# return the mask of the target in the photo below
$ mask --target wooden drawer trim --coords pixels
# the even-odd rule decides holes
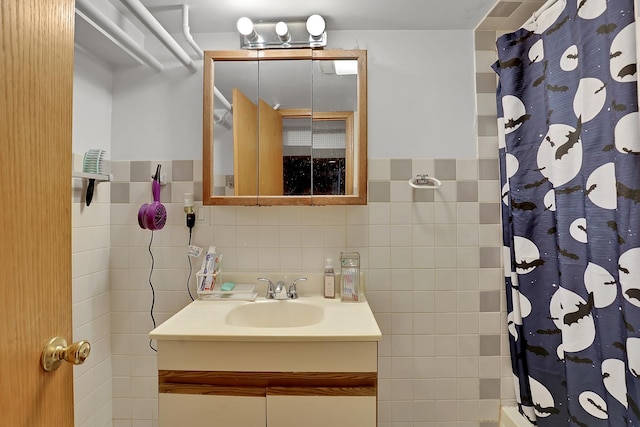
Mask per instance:
[[[159,385],[159,393],[176,394],[207,395],[254,397],[262,397],[266,396],[266,389],[262,387],[231,387],[197,384],[164,383]]]
[[[264,372],[212,371],[186,371],[160,370],[158,374],[159,386],[162,393],[162,387],[170,384],[219,386],[224,387],[316,387],[377,387],[377,372],[355,372],[351,373],[337,372]]]
[[[167,383],[165,384],[160,384],[159,392],[169,394],[210,395],[252,397],[279,396],[369,396],[376,397],[376,387],[265,387],[229,387],[199,384],[189,384]]]

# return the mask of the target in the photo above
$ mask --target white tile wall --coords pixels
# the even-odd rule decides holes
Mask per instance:
[[[213,243],[224,256],[222,267],[227,270],[259,273],[295,271],[302,272],[320,272],[326,257],[338,258],[340,251],[357,250],[361,253],[368,299],[383,333],[379,348],[379,423],[380,427],[438,425],[492,426],[497,424],[499,400],[485,399],[480,392],[480,379],[495,378],[497,387],[506,371],[501,356],[480,356],[480,335],[498,336],[503,330],[501,313],[480,313],[480,291],[502,289],[501,268],[485,268],[480,265],[479,250],[480,245],[501,247],[499,224],[479,224],[479,202],[457,202],[456,180],[446,181],[443,190],[435,195],[434,202],[412,202],[414,195],[405,181],[391,181],[390,201],[370,203],[366,206],[308,207],[204,207],[206,221],[196,223],[192,243],[206,248]],[[151,260],[148,250],[151,233],[138,227],[136,217],[142,189],[137,187],[136,197],[131,204],[112,204],[110,233],[111,249],[111,287],[113,391],[114,426],[157,422],[155,357],[146,334],[154,327],[150,316],[151,294],[149,280]],[[191,302],[185,286],[189,270],[186,249],[188,234],[181,202],[166,204],[170,217],[164,229],[154,233],[152,247],[154,258],[155,319],[158,324]],[[486,203],[498,203],[499,197],[488,193],[498,188],[477,180],[478,160],[460,162],[457,178],[479,183],[479,198]],[[390,180],[390,159],[372,160],[380,180]],[[414,159],[411,164],[421,169],[434,163],[434,159]],[[193,272],[199,268],[200,260],[194,260]],[[120,164],[114,170],[128,171],[127,167]]]
[[[74,199],[72,203],[72,299],[73,341],[87,340],[92,344],[91,355],[83,365],[74,367],[75,427],[101,427],[112,426],[112,345],[111,340],[112,328],[109,261],[110,255],[110,188],[108,183],[97,184],[95,188],[94,199],[90,206],[85,206],[84,197],[87,183],[80,179],[72,179]],[[73,163],[75,170],[81,170],[81,156],[74,155]]]

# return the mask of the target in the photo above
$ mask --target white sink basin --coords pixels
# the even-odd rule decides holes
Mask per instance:
[[[281,328],[310,326],[318,323],[324,318],[324,309],[319,306],[301,302],[293,301],[265,301],[261,302],[251,303],[235,307],[229,311],[225,318],[225,324],[232,326],[240,326],[256,328]]]
[[[321,295],[305,295],[296,300],[276,301],[259,297],[253,302],[230,300],[196,300],[187,306],[153,330],[150,335],[153,339],[175,341],[193,340],[198,341],[271,341],[275,342],[292,341],[380,341],[381,333],[367,302],[353,303],[342,303],[339,298],[329,300]]]

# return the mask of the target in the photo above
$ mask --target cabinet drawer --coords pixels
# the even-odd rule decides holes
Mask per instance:
[[[349,396],[271,395],[267,390],[267,427],[296,427],[300,426],[311,427],[375,427],[377,422],[376,418],[376,396]]]
[[[193,371],[249,371],[260,372],[271,371],[294,372],[370,372],[377,371],[377,342],[255,342],[189,341],[160,340],[158,344],[158,370]]]
[[[178,426],[203,427],[223,426],[228,427],[265,427],[266,402],[265,397],[250,397],[190,394],[175,394],[159,393],[159,427],[174,427]]]

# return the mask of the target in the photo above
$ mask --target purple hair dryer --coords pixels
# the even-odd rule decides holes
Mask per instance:
[[[166,222],[167,216],[166,209],[162,203],[160,203],[160,175],[161,165],[159,164],[156,171],[152,185],[153,203],[143,204],[140,208],[138,214],[138,222],[141,228],[152,230],[159,230],[163,228]]]

